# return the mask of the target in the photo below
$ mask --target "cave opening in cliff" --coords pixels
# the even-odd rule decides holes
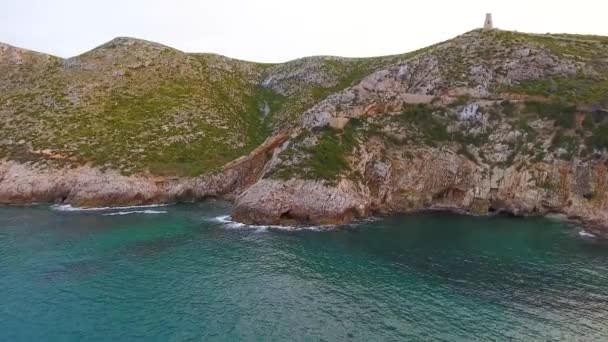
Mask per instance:
[[[433,199],[438,201],[453,202],[460,202],[464,199],[465,195],[465,191],[463,189],[456,187],[449,187],[444,190],[433,195]]]
[[[289,210],[280,214],[280,219],[285,221],[288,220],[294,220],[295,218],[291,215],[291,211]]]

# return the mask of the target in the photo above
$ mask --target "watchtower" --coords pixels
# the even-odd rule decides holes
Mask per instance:
[[[493,28],[492,15],[491,13],[487,13],[486,16],[483,29],[486,30],[492,30]]]

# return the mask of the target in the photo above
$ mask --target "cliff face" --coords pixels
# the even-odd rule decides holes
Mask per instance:
[[[202,200],[208,197],[223,197],[232,200],[235,193],[239,193],[257,180],[267,160],[267,154],[286,139],[284,135],[278,135],[268,139],[248,155],[233,161],[214,173],[194,178],[155,176],[150,174],[126,176],[114,171],[104,171],[88,166],[73,168],[41,168],[34,165],[10,161],[0,162],[0,204],[57,203],[66,203],[83,207],[127,206]]]
[[[407,60],[376,71],[352,86],[331,95],[304,113],[301,120],[301,127],[283,147],[276,151],[262,179],[236,199],[235,218],[248,223],[275,224],[288,222],[339,223],[376,213],[388,213],[440,208],[480,214],[503,212],[518,215],[537,215],[556,213],[584,221],[597,228],[608,224],[605,129],[608,101],[606,90],[606,62],[598,51],[607,51],[605,41],[558,39],[559,48],[542,44],[544,37],[532,36],[520,39],[506,32],[471,32]],[[584,58],[561,51],[579,43],[599,50],[586,53]]]
[[[0,154],[0,203],[55,202],[86,206],[130,205],[199,200],[209,196],[222,196],[235,201],[234,219],[259,224],[341,223],[376,213],[389,213],[438,208],[481,214],[503,212],[521,215],[556,213],[587,222],[594,227],[608,226],[606,176],[608,135],[608,37],[568,35],[534,35],[494,30],[470,32],[450,40],[409,54],[372,58],[310,57],[282,64],[266,65],[228,59],[220,56],[184,53],[159,44],[120,37],[85,54],[66,60],[4,45],[0,45]]]
[[[406,153],[393,151],[388,159],[379,161],[373,157],[365,161],[358,160],[357,170],[364,176],[358,181],[343,179],[333,186],[317,180],[287,180],[263,179],[249,188],[236,199],[234,217],[243,222],[255,224],[281,224],[299,222],[329,224],[343,223],[374,214],[386,214],[408,212],[426,209],[442,209],[459,211],[482,215],[494,213],[507,213],[520,216],[529,215],[561,214],[568,218],[583,221],[598,233],[606,235],[604,228],[608,220],[607,192],[605,184],[608,180],[605,164],[601,162],[559,161],[533,163],[521,168],[517,166],[504,167],[480,165],[447,149],[424,148]]]

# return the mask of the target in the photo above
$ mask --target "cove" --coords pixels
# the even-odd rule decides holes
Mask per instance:
[[[0,341],[78,341],[254,340],[273,341],[296,340],[333,340],[356,341],[383,340],[599,340],[608,340],[608,243],[578,234],[580,230],[562,222],[541,218],[478,217],[432,212],[375,219],[329,229],[310,227],[285,229],[277,227],[251,227],[229,221],[230,205],[221,201],[158,207],[92,211],[62,211],[43,206],[0,206]]]

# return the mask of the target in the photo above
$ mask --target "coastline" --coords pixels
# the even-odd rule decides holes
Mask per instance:
[[[231,215],[224,215],[213,218],[212,220],[225,224],[232,228],[246,227],[260,231],[271,229],[294,231],[307,230],[323,232],[338,229],[342,226],[356,225],[365,222],[399,216],[407,217],[416,215],[433,213],[486,218],[510,216],[524,220],[528,218],[542,218],[556,221],[570,226],[582,238],[608,240],[608,230],[603,226],[588,222],[578,218],[569,218],[565,215],[552,213],[541,215],[516,215],[506,212],[497,212],[482,214],[459,208],[434,206],[405,212],[379,213],[372,213],[368,216],[357,218],[347,222],[332,224],[314,224],[291,221],[273,225],[267,224],[252,224],[235,221]],[[145,205],[94,207],[75,207],[70,204],[32,203],[23,203],[19,204],[9,203],[0,203],[0,206],[15,206],[19,207],[44,206],[49,210],[53,211],[71,213],[93,213],[100,212],[104,216],[126,215],[133,214],[166,214],[167,210],[159,210],[169,206],[192,203],[199,203],[216,200],[225,202],[233,206],[234,202],[227,198],[217,198],[209,197],[199,201],[160,203]]]
[[[383,161],[389,165],[379,169],[372,157],[360,171],[367,177],[359,184],[345,178],[334,185],[321,181],[301,179],[279,180],[266,177],[273,161],[288,138],[284,135],[276,135],[248,155],[231,162],[215,173],[193,178],[174,178],[145,175],[126,176],[113,171],[102,171],[88,165],[73,169],[44,169],[11,161],[0,162],[0,204],[26,204],[41,203],[88,208],[114,208],[203,201],[208,198],[217,198],[233,203],[232,217],[237,223],[265,226],[328,225],[345,224],[375,215],[387,215],[437,210],[469,215],[489,216],[501,213],[521,217],[559,215],[561,220],[577,224],[595,236],[608,239],[608,213],[605,209],[607,195],[602,187],[606,173],[603,164],[586,164],[579,161],[532,165],[528,169],[492,169],[489,174],[485,168],[444,150],[430,150],[416,159]],[[531,183],[531,179],[552,180],[559,187],[541,188]],[[590,200],[583,195],[593,190],[596,196]],[[370,168],[385,170],[380,174],[369,173]]]
[[[218,222],[229,223],[233,226],[240,227],[246,226],[264,230],[268,228],[286,230],[298,230],[305,229],[319,231],[332,230],[343,225],[355,224],[366,221],[400,215],[405,216],[428,213],[449,214],[478,217],[492,217],[509,216],[523,219],[537,217],[549,219],[564,223],[573,227],[581,237],[587,238],[608,240],[608,229],[604,226],[595,222],[590,222],[580,218],[567,217],[566,215],[558,213],[515,215],[509,212],[476,213],[463,208],[432,206],[427,208],[405,211],[383,212],[371,212],[366,216],[362,216],[339,222],[314,223],[310,222],[284,221],[279,224],[259,224],[242,222],[235,219],[231,216],[227,216],[221,221],[218,217]],[[40,206],[46,206],[50,210],[61,212],[110,212],[109,216],[137,213],[161,213],[161,211],[155,212],[147,212],[151,209],[161,209],[168,206],[191,203],[197,203],[217,200],[229,203],[234,208],[234,196],[209,196],[201,199],[188,201],[158,202],[147,204],[136,203],[126,206],[117,206],[109,205],[102,207],[78,207],[68,203],[60,204],[49,202],[0,203],[0,206],[15,206],[19,207]]]

